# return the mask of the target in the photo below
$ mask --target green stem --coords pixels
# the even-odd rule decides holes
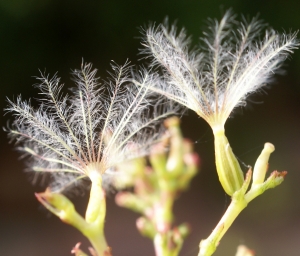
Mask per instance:
[[[250,168],[245,177],[244,183],[240,189],[233,194],[231,203],[223,216],[216,227],[208,238],[200,242],[200,250],[198,256],[211,256],[215,251],[217,246],[224,235],[237,217],[243,209],[247,206],[248,202],[245,198],[245,194],[249,186],[251,179],[252,175],[252,171]]]
[[[177,256],[179,252],[181,247],[176,246],[175,248],[169,248],[168,245],[170,245],[168,239],[168,235],[166,234],[157,233],[154,238],[154,244],[156,256]]]
[[[170,254],[173,248],[169,248],[169,241],[168,243],[169,238],[168,234],[169,234],[171,228],[171,224],[173,217],[172,213],[172,209],[174,201],[174,193],[168,190],[167,186],[165,184],[161,184],[165,182],[161,182],[160,186],[163,194],[159,195],[159,200],[158,207],[154,210],[156,210],[155,215],[155,224],[157,233],[154,238],[154,244],[156,256],[169,256],[174,254]]]
[[[213,254],[216,249],[217,246],[224,235],[237,217],[240,213],[247,205],[247,204],[246,200],[243,200],[232,198],[231,204],[230,204],[225,213],[213,231],[208,238],[200,242],[200,251],[198,255],[199,256],[209,256]]]
[[[87,208],[86,214],[85,218],[87,223],[89,224],[89,228],[83,231],[84,235],[88,238],[91,243],[99,256],[110,255],[108,251],[109,249],[104,234],[104,224],[106,212],[106,206],[105,195],[104,191],[102,187],[102,179],[100,175],[96,175],[90,180],[92,181],[89,202]]]
[[[217,246],[224,235],[237,217],[241,212],[253,199],[262,194],[265,190],[276,187],[282,183],[286,174],[286,172],[279,173],[281,172],[274,171],[270,176],[264,183],[252,185],[250,190],[246,193],[250,183],[252,174],[251,168],[246,175],[245,180],[240,190],[237,191],[233,194],[231,203],[223,216],[216,227],[207,239],[200,241],[200,250],[198,256],[211,256],[215,251]]]
[[[98,232],[97,234],[91,235],[86,235],[87,239],[88,238],[94,249],[97,253],[98,256],[107,256],[111,255],[109,251],[105,237],[103,233],[104,232]]]

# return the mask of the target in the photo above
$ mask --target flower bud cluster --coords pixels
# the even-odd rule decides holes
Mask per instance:
[[[181,133],[179,126],[179,118],[173,117],[166,120],[165,124],[167,131],[165,138],[160,142],[152,147],[149,159],[151,167],[146,166],[146,161],[142,159],[133,160],[127,165],[132,168],[131,176],[121,180],[117,181],[119,188],[124,180],[123,186],[133,185],[134,189],[133,193],[124,191],[119,193],[116,197],[116,201],[118,205],[128,208],[143,215],[137,221],[137,227],[142,234],[154,240],[157,245],[155,249],[171,247],[168,251],[178,251],[181,247],[184,237],[188,234],[188,226],[185,224],[172,228],[172,222],[173,218],[172,209],[173,203],[179,192],[187,188],[192,178],[196,175],[199,162],[199,158],[193,151],[191,142],[183,139]]]

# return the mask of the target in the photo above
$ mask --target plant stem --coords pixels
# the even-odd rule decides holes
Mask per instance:
[[[251,179],[252,175],[251,167],[245,177],[244,183],[240,189],[233,194],[231,202],[225,213],[213,231],[208,238],[200,242],[200,250],[198,256],[211,256],[215,251],[217,246],[224,235],[237,217],[241,212],[253,199],[262,194],[265,190],[276,187],[282,183],[287,172],[281,172],[273,171],[270,176],[264,183],[252,185],[249,191],[247,192]],[[263,169],[258,171],[264,171]]]
[[[87,236],[87,237],[92,245],[94,250],[96,251],[98,256],[110,256],[109,248],[108,248],[106,240],[104,236],[103,232],[98,232],[98,234],[92,235]]]
[[[87,208],[86,214],[85,218],[87,223],[89,224],[89,228],[83,231],[84,235],[88,238],[96,252],[98,256],[107,256],[111,255],[109,252],[109,248],[106,241],[104,234],[104,224],[106,212],[106,208],[105,193],[102,187],[102,179],[100,175],[96,175],[90,180],[92,181],[89,202]]]
[[[155,210],[155,217],[154,221],[156,226],[157,233],[154,238],[154,244],[156,255],[157,256],[169,256],[172,249],[167,247],[169,246],[168,239],[168,235],[170,231],[171,227],[171,223],[173,218],[172,213],[172,209],[174,201],[174,193],[168,190],[167,186],[161,180],[160,185],[160,187],[162,191],[159,200],[158,204]]]
[[[200,251],[198,255],[199,256],[209,256],[213,254],[218,244],[224,235],[232,224],[236,218],[240,213],[247,205],[247,204],[246,200],[242,200],[238,199],[238,200],[233,197],[231,202],[225,213],[219,222],[216,227],[207,239],[201,241],[200,246]]]
[[[168,235],[166,234],[157,233],[154,238],[154,244],[156,256],[177,256],[181,248],[181,247],[172,248],[168,248],[168,244],[169,246],[170,244],[168,240]]]

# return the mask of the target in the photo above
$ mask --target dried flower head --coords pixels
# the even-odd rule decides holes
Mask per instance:
[[[158,124],[159,120],[173,113],[167,105],[160,104],[159,98],[153,98],[146,87],[137,87],[130,82],[128,77],[130,68],[127,62],[124,66],[112,65],[113,71],[109,80],[101,84],[96,76],[96,70],[92,70],[92,65],[83,63],[81,69],[73,71],[73,77],[77,87],[71,90],[71,95],[64,95],[60,92],[63,86],[57,76],[50,78],[43,74],[38,78],[39,82],[38,86],[44,99],[39,100],[40,104],[37,110],[31,106],[30,102],[22,101],[20,96],[15,103],[9,100],[8,111],[13,113],[15,119],[9,133],[10,137],[21,145],[20,149],[31,157],[30,168],[37,173],[50,173],[52,178],[52,190],[60,191],[86,177],[92,178],[101,174],[104,179],[112,174],[112,167],[131,158],[141,155],[153,141],[157,138],[158,134],[154,128]],[[140,76],[144,84],[150,83],[151,75]]]
[[[263,38],[260,35],[265,26],[255,17],[248,23],[245,18],[239,24],[228,10],[221,21],[211,20],[208,33],[204,33],[204,37],[200,39],[204,44],[200,50],[189,51],[190,40],[187,36],[184,29],[178,32],[175,26],[162,25],[151,27],[145,31],[145,37],[143,43],[145,47],[141,52],[152,58],[151,67],[157,66],[162,68],[163,76],[157,76],[156,80],[152,82],[151,89],[193,110],[208,122],[213,130],[223,129],[225,122],[234,108],[245,104],[245,98],[266,84],[287,57],[299,44],[296,38],[296,33],[289,35],[280,35],[271,29],[265,30]]]
[[[293,50],[299,46],[299,42],[296,38],[296,33],[288,35],[280,35],[271,29],[266,29],[263,37],[259,37],[265,26],[255,17],[248,23],[245,18],[239,24],[228,10],[221,21],[211,20],[209,30],[201,40],[204,44],[201,49],[189,51],[190,40],[187,36],[184,29],[178,32],[174,24],[170,29],[167,24],[149,28],[145,33],[143,54],[152,59],[150,65],[151,69],[160,68],[156,73],[155,78],[148,87],[153,91],[165,96],[174,101],[193,110],[210,125],[214,133],[216,166],[220,182],[227,194],[231,196],[242,187],[244,180],[244,175],[225,135],[224,124],[235,107],[245,105],[245,100],[248,95],[258,90],[270,81],[271,77]],[[142,81],[135,80],[136,85],[143,86]]]

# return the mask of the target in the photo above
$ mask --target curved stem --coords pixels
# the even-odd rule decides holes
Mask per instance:
[[[227,231],[237,217],[243,209],[247,206],[247,202],[244,200],[237,200],[233,198],[230,204],[225,213],[219,222],[216,227],[207,239],[201,241],[200,244],[200,251],[198,255],[199,256],[209,256],[213,254],[216,249],[217,246],[221,239]]]

